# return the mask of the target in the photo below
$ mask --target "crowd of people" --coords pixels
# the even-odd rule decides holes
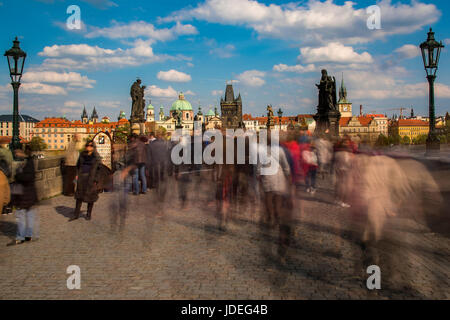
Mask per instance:
[[[265,230],[274,230],[278,233],[277,252],[280,263],[286,263],[286,255],[293,237],[293,230],[305,196],[314,198],[330,192],[335,205],[347,209],[352,226],[346,231],[353,242],[359,245],[363,257],[358,262],[378,261],[380,255],[378,244],[383,237],[385,226],[389,218],[401,215],[403,204],[415,202],[413,215],[427,215],[432,201],[432,208],[438,213],[442,198],[438,185],[427,169],[416,160],[392,158],[379,151],[362,148],[349,137],[333,138],[327,133],[313,137],[309,132],[292,130],[280,133],[279,143],[272,144],[270,133],[265,141],[256,139],[257,144],[253,145],[249,136],[244,139],[245,151],[244,162],[237,162],[220,164],[194,163],[196,149],[193,138],[190,144],[181,138],[174,142],[163,130],[146,136],[131,135],[126,145],[113,145],[112,168],[105,170],[93,140],[87,141],[79,153],[79,138],[75,137],[66,153],[64,172],[64,195],[75,197],[75,209],[71,221],[79,219],[83,202],[87,204],[86,221],[92,218],[94,205],[102,191],[115,192],[110,208],[111,226],[124,230],[128,207],[133,198],[150,193],[158,200],[152,202],[152,208],[141,208],[156,216],[164,216],[169,186],[176,186],[181,209],[190,210],[190,197],[201,184],[209,190],[215,190],[205,204],[196,202],[197,207],[209,207],[213,203],[211,215],[216,217],[217,229],[222,232],[227,230],[230,222],[236,216],[247,214]],[[17,208],[18,229],[15,244],[38,237],[34,207],[37,200],[33,178],[35,168],[32,161],[27,160],[16,172],[11,191],[12,205]],[[174,164],[171,157],[173,149],[179,144],[187,144],[179,155],[183,157],[183,152],[189,151],[190,163]],[[227,138],[224,133],[222,148],[224,157],[231,143],[236,161],[239,137]],[[8,187],[8,168],[0,170],[0,188]],[[251,148],[256,147],[259,160],[269,156],[270,162],[250,161]],[[30,160],[30,149],[25,147],[25,152],[18,151],[17,157]],[[2,205],[9,205],[9,192],[3,192]],[[210,141],[202,143],[201,152],[216,140],[213,136]],[[335,254],[341,257],[340,246],[342,240],[340,236]],[[318,188],[318,178],[330,188]],[[269,165],[276,169],[268,173],[262,173]],[[1,160],[9,158],[0,153]]]

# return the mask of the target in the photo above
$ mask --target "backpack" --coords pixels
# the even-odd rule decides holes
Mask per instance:
[[[0,159],[0,169],[5,175],[8,179],[11,178],[12,173],[11,168],[8,164],[4,159]]]

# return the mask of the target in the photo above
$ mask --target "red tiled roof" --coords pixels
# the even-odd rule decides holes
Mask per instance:
[[[398,125],[401,126],[429,126],[429,122],[421,120],[409,119],[399,119],[398,121]]]
[[[375,117],[367,116],[359,116],[361,117],[357,117],[358,121],[360,122],[361,126],[369,126],[369,125],[372,121],[374,118]],[[341,117],[340,120],[339,125],[343,127],[347,127],[352,118],[353,117]]]

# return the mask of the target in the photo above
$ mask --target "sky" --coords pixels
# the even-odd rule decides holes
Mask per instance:
[[[83,0],[79,1],[51,0],[0,0],[1,50],[9,49],[15,36],[21,41],[20,45],[27,55],[20,93],[20,112],[41,119],[52,116],[65,116],[70,119],[79,119],[84,105],[90,113],[95,105],[100,117],[107,116],[115,120],[122,109],[129,116],[131,107],[130,86],[139,77],[146,86],[145,99],[158,109],[164,105],[166,115],[181,90],[196,112],[200,105],[204,113],[218,105],[228,82],[232,80],[236,95],[240,92],[243,100],[243,112],[258,116],[264,115],[268,103],[283,110],[285,115],[310,114],[317,112],[318,92],[315,84],[319,82],[321,69],[327,69],[329,74],[336,77],[338,88],[343,77],[356,115],[361,104],[365,113],[400,114],[399,107],[414,108],[415,114],[428,114],[428,86],[418,45],[425,40],[430,26],[436,33],[436,39],[447,45],[441,55],[436,86],[436,114],[441,115],[450,110],[450,40],[450,1],[406,0],[357,1],[315,0],[293,2],[277,0],[206,0],[198,1],[176,0],[167,1],[153,0]],[[0,67],[0,114],[12,113],[12,93],[6,57]],[[380,8],[380,28],[368,29],[368,21],[374,23],[374,15],[366,9],[374,4]],[[73,22],[73,11],[67,12],[69,5],[77,5],[80,10],[80,29],[69,29]]]

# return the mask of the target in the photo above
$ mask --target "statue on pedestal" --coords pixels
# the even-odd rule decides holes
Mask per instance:
[[[322,76],[319,84],[316,85],[319,91],[319,104],[317,108],[318,111],[314,118],[316,122],[316,133],[320,135],[321,134],[328,130],[332,136],[339,136],[339,121],[341,116],[339,110],[337,109],[336,86],[336,82],[335,77],[328,76],[327,70],[322,70]]]
[[[137,79],[131,87],[130,91],[130,95],[132,99],[132,103],[130,123],[133,131],[140,131],[140,134],[143,134],[143,125],[142,125],[145,121],[145,104],[144,93],[146,86],[141,86],[141,80]]]
[[[271,105],[268,105],[267,108],[268,113],[267,114],[267,119],[268,117],[267,124],[267,128],[270,128],[274,126],[274,116],[273,109]]]

